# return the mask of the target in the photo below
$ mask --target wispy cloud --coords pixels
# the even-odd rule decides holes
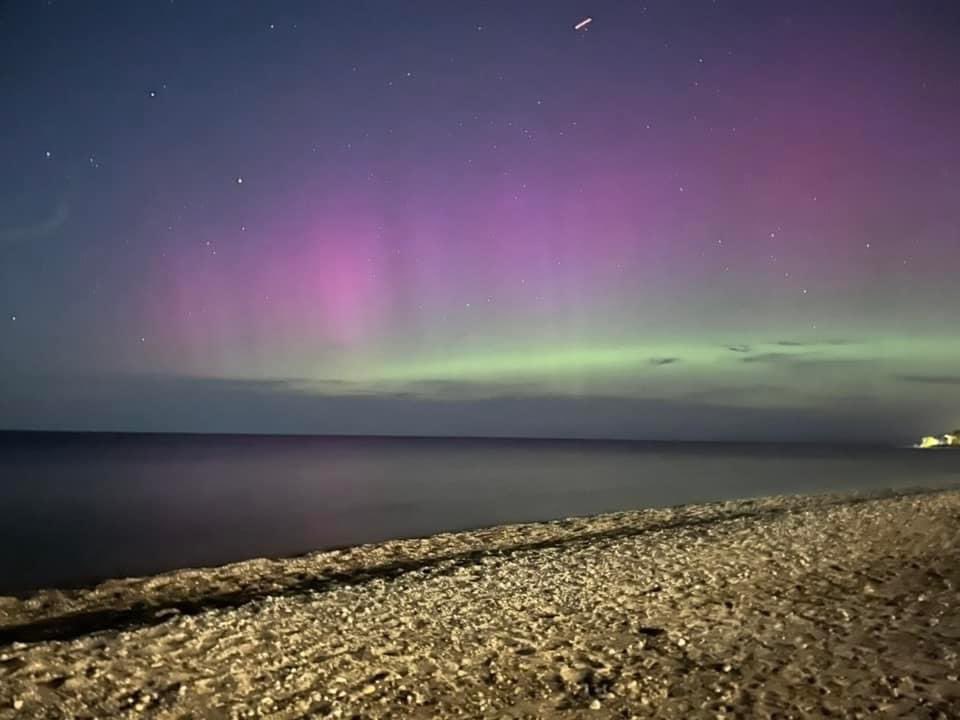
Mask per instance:
[[[787,365],[796,369],[805,368],[844,367],[868,365],[877,360],[869,358],[855,358],[833,357],[815,352],[767,352],[740,358],[743,363],[763,363]]]
[[[755,346],[745,344],[728,346],[728,350],[745,355],[739,361],[746,363],[760,363],[788,365],[795,368],[808,367],[842,366],[859,365],[872,362],[870,358],[858,357],[854,358],[831,356],[827,348],[854,345],[859,341],[842,338],[829,338],[827,339],[784,339],[762,343]],[[762,349],[771,347],[775,349],[764,352],[755,352]]]
[[[311,381],[300,378],[250,379],[131,375],[90,378],[36,376],[0,386],[0,428],[193,432],[394,435],[460,435],[498,437],[566,437],[737,440],[851,440],[876,442],[877,438],[893,437],[889,419],[895,415],[907,438],[920,432],[914,429],[940,425],[926,412],[907,406],[883,407],[872,399],[840,394],[809,404],[788,393],[767,394],[762,387],[748,388],[754,399],[744,400],[744,388],[731,388],[727,398],[651,397],[585,393],[563,394],[526,384],[508,385],[434,384],[397,386],[396,390],[364,388],[352,382],[324,381],[327,392],[308,392],[300,388]]]
[[[0,248],[25,242],[44,239],[54,234],[64,226],[69,218],[69,207],[62,201],[53,210],[52,214],[45,218],[30,224],[15,226],[0,227]]]
[[[741,358],[741,361],[745,363],[770,363],[793,362],[797,360],[802,355],[791,353],[773,352],[751,355]]]
[[[424,399],[447,400],[489,399],[507,396],[514,397],[538,396],[550,393],[541,383],[518,381],[513,382],[501,381],[469,381],[438,379],[426,379],[415,381],[409,381],[394,383],[376,383],[371,386],[371,394],[393,394]]]
[[[863,357],[857,358],[845,357],[826,357],[806,355],[797,358],[795,365],[802,367],[824,367],[828,366],[839,367],[866,366],[872,365],[878,362],[878,358]]]
[[[677,363],[681,359],[674,357],[662,357],[658,358],[651,358],[650,363],[655,366],[664,366]]]
[[[776,345],[784,347],[810,347],[833,346],[843,346],[856,344],[856,341],[839,338],[834,339],[800,340],[780,340],[775,342]]]
[[[953,376],[949,375],[897,375],[896,379],[904,382],[939,385],[960,385],[960,375]]]

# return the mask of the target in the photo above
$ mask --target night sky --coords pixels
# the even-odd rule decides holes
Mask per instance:
[[[504,435],[720,439],[908,440],[960,426],[960,8],[955,2],[655,0],[245,2],[13,0],[0,9],[0,428],[34,429]]]

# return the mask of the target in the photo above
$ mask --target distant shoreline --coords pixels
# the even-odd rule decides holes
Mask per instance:
[[[797,446],[876,448],[894,449],[917,446],[904,441],[845,440],[819,439],[804,440],[788,439],[767,440],[761,439],[719,440],[715,439],[656,439],[621,437],[543,436],[448,435],[352,434],[222,432],[91,430],[0,429],[0,440],[19,436],[26,437],[48,438],[57,436],[85,438],[187,438],[191,439],[212,438],[238,438],[395,441],[441,441],[492,443],[572,443],[622,445],[666,445]]]

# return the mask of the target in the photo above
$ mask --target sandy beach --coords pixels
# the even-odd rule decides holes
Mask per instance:
[[[960,490],[898,494],[779,497],[640,511],[482,530],[127,580],[110,581],[84,590],[39,592],[24,598],[0,598],[0,718],[379,718],[383,717],[584,718],[884,717],[947,718],[960,717]]]

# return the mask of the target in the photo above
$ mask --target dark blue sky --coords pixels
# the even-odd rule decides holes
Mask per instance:
[[[960,425],[960,288],[956,271],[960,239],[960,9],[952,2],[553,1],[549,2],[50,2],[0,4],[0,393],[0,428],[453,434],[744,439],[903,439]]]

